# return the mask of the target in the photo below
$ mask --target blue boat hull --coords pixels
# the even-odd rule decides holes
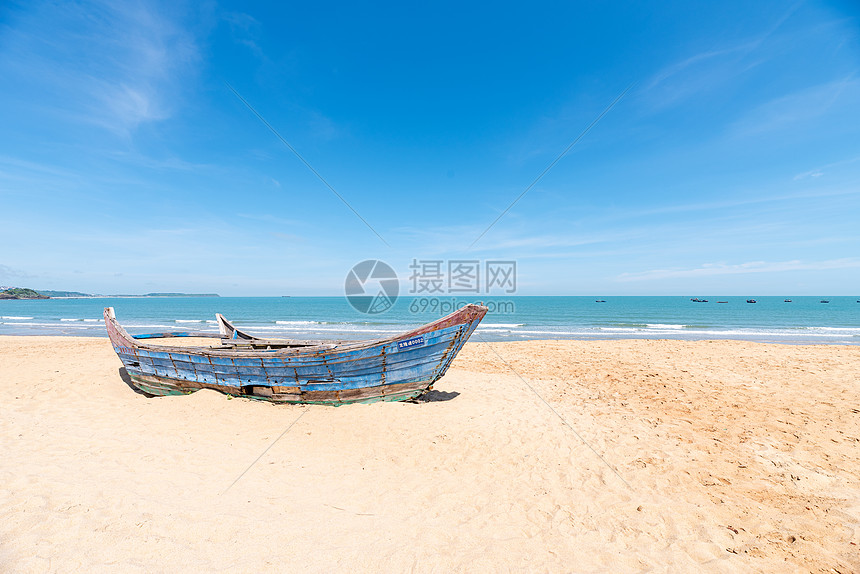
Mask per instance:
[[[133,384],[142,391],[152,395],[187,394],[203,388],[213,389],[232,395],[276,402],[326,404],[336,405],[359,402],[393,401],[413,399],[428,391],[435,382],[444,375],[452,361],[486,313],[486,307],[470,305],[446,317],[399,336],[370,342],[339,342],[316,345],[237,349],[226,341],[222,347],[171,347],[142,343],[127,333],[116,321],[112,308],[105,308],[105,321],[111,341]],[[264,341],[260,347],[270,347]]]

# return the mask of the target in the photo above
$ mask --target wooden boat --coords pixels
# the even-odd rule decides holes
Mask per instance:
[[[131,336],[117,321],[113,307],[104,308],[104,317],[108,335],[134,386],[150,395],[169,395],[188,394],[201,389],[213,389],[232,395],[277,402],[339,405],[358,402],[395,401],[414,399],[427,392],[437,380],[443,376],[453,360],[487,312],[487,307],[470,304],[449,315],[398,336],[368,341],[309,341],[257,338],[237,329],[221,315],[216,315],[221,335],[183,332],[157,333]],[[208,336],[221,338],[220,346],[198,347],[170,346],[146,343],[149,338]]]

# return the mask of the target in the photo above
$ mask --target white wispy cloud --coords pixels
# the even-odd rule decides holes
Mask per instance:
[[[197,47],[185,28],[161,15],[158,11],[145,4],[111,5],[116,7],[110,16],[111,24],[109,28],[99,30],[101,47],[112,47],[117,50],[114,69],[91,84],[92,96],[103,104],[108,113],[109,126],[121,129],[133,129],[144,122],[166,119],[174,112],[180,84],[188,80],[191,68],[198,58]]]
[[[299,220],[278,217],[271,214],[247,213],[236,213],[235,216],[241,218],[253,221],[280,226],[291,229],[306,223]]]
[[[860,267],[860,258],[843,258],[823,261],[808,261],[794,260],[778,262],[754,261],[736,264],[716,263],[707,263],[695,268],[677,268],[657,269],[638,272],[620,274],[616,279],[623,282],[659,280],[674,278],[684,278],[742,274],[759,273],[770,273],[790,271],[818,271],[831,269],[854,268]]]
[[[246,13],[234,12],[228,12],[221,16],[222,20],[229,26],[232,38],[234,42],[247,48],[259,59],[264,59],[265,55],[259,44],[259,38],[261,34],[262,26],[260,22],[252,16]]]
[[[166,16],[170,11],[148,3],[138,2],[123,3],[82,2],[65,4],[35,3],[15,15],[15,24],[7,36],[0,64],[19,81],[41,88],[38,105],[54,116],[73,121],[95,124],[121,134],[129,134],[143,123],[163,120],[175,113],[183,88],[192,78],[195,64],[199,58],[195,40],[186,27]]]
[[[803,89],[771,100],[755,108],[737,120],[730,129],[731,133],[741,137],[754,136],[782,129],[795,128],[824,116],[840,103],[845,103],[851,106],[856,105],[860,91],[860,81],[851,77],[848,77]]]
[[[759,45],[760,41],[749,41],[743,43],[718,49],[710,50],[698,53],[666,66],[653,75],[649,80],[645,82],[644,89],[649,90],[656,88],[661,84],[689,70],[698,66],[705,66],[722,57],[735,54],[745,54],[755,47]]]
[[[319,140],[324,141],[329,141],[338,138],[341,134],[341,128],[330,118],[317,111],[310,111],[308,114],[308,122],[311,133]]]
[[[52,176],[59,179],[68,179],[80,177],[79,174],[73,171],[42,162],[38,162],[4,155],[0,155],[0,176],[7,174],[11,176],[21,177],[24,175],[31,175],[36,174],[44,176]]]
[[[16,280],[23,280],[35,278],[36,276],[23,270],[6,265],[0,263],[0,281],[5,282],[13,282]]]
[[[727,199],[718,199],[710,201],[689,202],[659,205],[630,209],[615,210],[604,214],[594,214],[589,217],[590,222],[605,224],[632,220],[699,212],[706,214],[711,218],[717,213],[724,212],[740,213],[735,208],[752,206],[756,208],[756,213],[766,210],[771,211],[773,204],[783,205],[788,202],[831,197],[835,198],[856,196],[860,191],[850,187],[807,190],[796,192],[763,194],[760,189],[739,188],[723,190],[724,194],[734,196]]]
[[[793,180],[802,180],[810,177],[815,178],[822,176],[829,170],[833,168],[852,164],[860,161],[860,156],[852,158],[830,163],[798,174],[794,176]]]
[[[757,35],[710,48],[684,57],[663,67],[644,82],[643,92],[655,91],[660,94],[654,104],[658,107],[664,107],[689,98],[701,92],[722,84],[728,80],[761,64],[766,58],[760,55],[753,61],[749,61],[749,56],[754,56],[800,6],[803,2],[797,2],[780,15],[772,24]]]

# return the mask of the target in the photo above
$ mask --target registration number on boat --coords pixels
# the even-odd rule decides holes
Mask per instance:
[[[417,346],[421,346],[424,345],[424,340],[423,336],[418,336],[407,340],[398,342],[398,348],[401,349],[409,348]]]

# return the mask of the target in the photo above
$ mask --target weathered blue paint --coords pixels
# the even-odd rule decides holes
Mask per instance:
[[[487,311],[482,305],[468,305],[459,311],[402,335],[375,341],[358,342],[344,341],[300,346],[292,342],[262,341],[237,330],[225,333],[221,348],[155,346],[138,342],[117,323],[112,308],[105,308],[105,322],[113,346],[134,384],[148,393],[157,395],[189,393],[201,388],[213,388],[229,394],[280,402],[338,404],[414,398],[425,392],[442,376]],[[247,348],[234,348],[237,332]],[[253,348],[255,344],[276,347],[271,349]]]

